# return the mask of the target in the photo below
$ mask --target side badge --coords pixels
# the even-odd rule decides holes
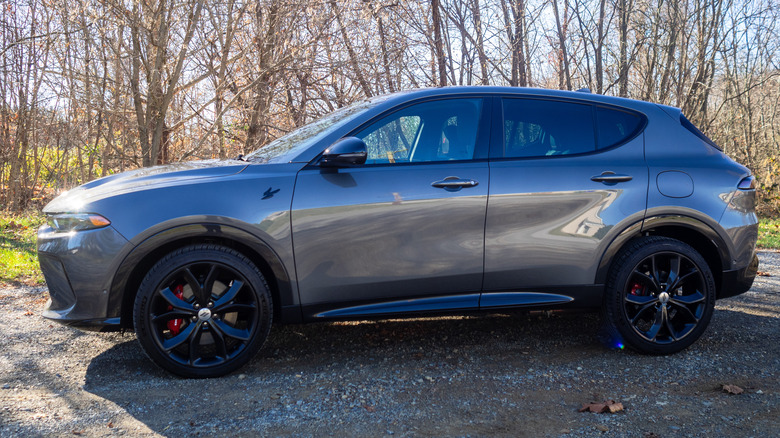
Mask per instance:
[[[274,195],[280,191],[280,189],[273,190],[272,186],[271,188],[270,186],[264,193],[262,198],[260,199],[262,200],[269,199],[273,197]]]

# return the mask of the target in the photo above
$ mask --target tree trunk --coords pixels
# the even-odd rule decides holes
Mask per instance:
[[[436,62],[438,66],[438,85],[442,87],[447,86],[446,61],[443,48],[442,31],[442,22],[440,12],[440,0],[432,0],[431,5],[432,19],[432,23],[434,35],[434,47]]]

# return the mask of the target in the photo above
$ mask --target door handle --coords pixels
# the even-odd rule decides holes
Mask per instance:
[[[476,187],[479,182],[472,179],[463,179],[453,176],[449,176],[442,180],[431,183],[432,187],[448,189]]]
[[[605,171],[600,175],[591,177],[590,179],[595,182],[601,182],[609,184],[610,183],[615,184],[613,183],[632,181],[633,177],[629,175],[617,174],[611,171]]]

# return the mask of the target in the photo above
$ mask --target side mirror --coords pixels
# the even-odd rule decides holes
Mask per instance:
[[[355,137],[346,137],[339,140],[326,149],[323,153],[318,166],[328,168],[349,167],[364,164],[367,158],[367,148],[363,140]]]

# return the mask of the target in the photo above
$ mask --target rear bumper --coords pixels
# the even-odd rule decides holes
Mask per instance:
[[[749,265],[742,269],[723,271],[721,285],[717,299],[732,297],[746,292],[750,289],[757,274],[759,261],[757,255],[754,253]]]

